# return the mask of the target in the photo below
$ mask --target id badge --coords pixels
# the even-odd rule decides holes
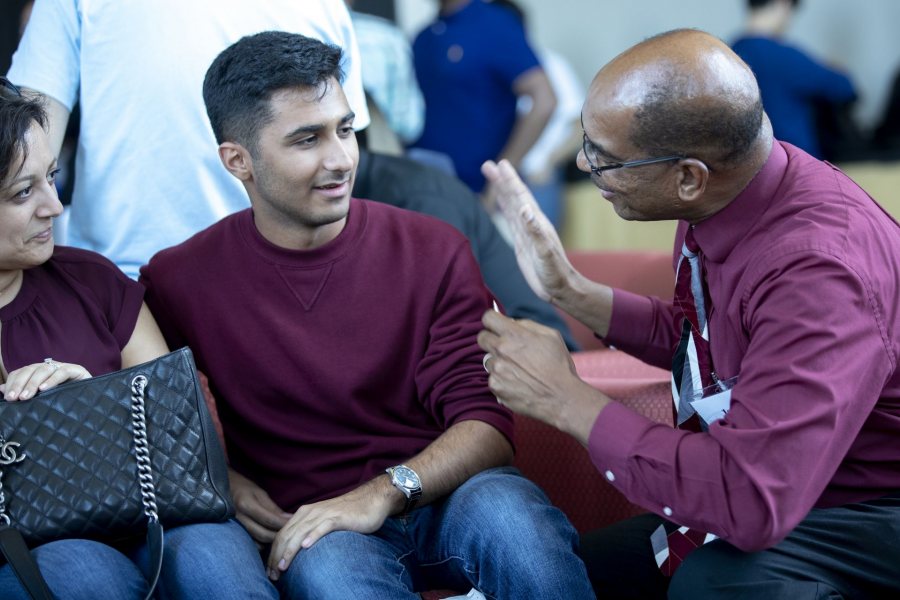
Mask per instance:
[[[700,419],[702,429],[706,431],[711,424],[725,416],[730,409],[732,389],[737,381],[738,375],[701,389],[699,398],[691,399],[689,403]]]

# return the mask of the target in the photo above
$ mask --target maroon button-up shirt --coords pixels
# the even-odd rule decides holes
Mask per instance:
[[[704,257],[712,307],[709,313],[711,350],[716,371],[721,380],[737,376],[728,414],[705,433],[691,433],[656,424],[614,402],[601,412],[590,435],[589,451],[597,467],[614,475],[614,485],[633,501],[686,526],[715,533],[741,549],[754,550],[775,545],[813,509],[870,499],[900,490],[900,371],[896,368],[900,346],[900,225],[843,173],[789,145],[775,142],[767,164],[729,206],[696,226],[694,231]],[[672,302],[616,291],[608,341],[651,364],[669,367],[679,332]],[[679,224],[675,247],[680,249],[687,224]]]

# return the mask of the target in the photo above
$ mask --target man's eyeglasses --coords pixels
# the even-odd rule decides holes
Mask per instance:
[[[5,77],[0,76],[0,86],[7,89],[17,96],[21,96],[21,90],[15,85]]]
[[[598,167],[599,161],[595,147],[585,133],[583,136],[583,151],[584,155],[592,174],[600,176],[602,172],[617,169],[634,167],[675,160],[681,160],[685,156],[676,155],[623,162],[612,162]]]

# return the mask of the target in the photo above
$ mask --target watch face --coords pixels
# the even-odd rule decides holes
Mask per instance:
[[[420,482],[416,473],[410,468],[403,466],[393,468],[393,476],[395,483],[407,489],[414,489],[420,487]]]

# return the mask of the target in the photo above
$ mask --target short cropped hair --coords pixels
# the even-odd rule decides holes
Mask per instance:
[[[735,105],[724,99],[712,106],[699,106],[690,100],[687,90],[690,85],[687,76],[675,76],[653,87],[645,97],[643,103],[636,112],[630,134],[631,143],[651,156],[674,155],[693,156],[712,164],[731,165],[743,158],[749,153],[760,132],[763,121],[763,107],[758,95],[755,101],[744,106]]]
[[[24,95],[5,78],[0,77],[0,185],[15,176],[24,164],[27,157],[28,149],[25,138],[30,128],[36,123],[46,129],[48,121],[46,112],[43,106],[41,96]],[[15,163],[18,157],[22,157],[17,167]]]
[[[342,84],[344,75],[341,65],[343,54],[341,48],[298,34],[275,31],[267,31],[242,38],[219,54],[208,69],[203,84],[203,96],[208,116],[217,142],[232,141],[239,143],[255,155],[259,130],[272,120],[270,101],[273,94],[280,90],[300,87],[317,88],[323,86],[320,93],[325,94],[329,80],[333,78]]]

